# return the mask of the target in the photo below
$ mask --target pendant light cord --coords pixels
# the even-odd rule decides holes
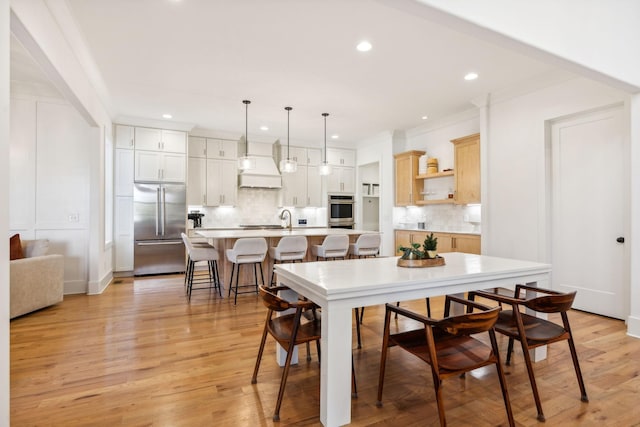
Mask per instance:
[[[325,165],[327,161],[326,158],[327,154],[326,141],[326,119],[329,114],[330,113],[323,113],[324,121],[324,161]]]
[[[292,107],[285,107],[285,110],[287,110],[287,161],[291,160],[290,159],[289,152],[289,116],[290,112],[292,109]]]
[[[246,108],[245,109],[245,156],[248,156],[248,105],[249,105],[251,101],[247,100],[243,100],[242,102],[244,103]]]

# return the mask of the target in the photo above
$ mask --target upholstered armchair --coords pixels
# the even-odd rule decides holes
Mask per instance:
[[[63,301],[64,275],[64,257],[60,255],[47,255],[48,249],[48,240],[44,239],[36,240],[22,240],[22,246],[24,258],[11,260],[10,265],[10,319]]]

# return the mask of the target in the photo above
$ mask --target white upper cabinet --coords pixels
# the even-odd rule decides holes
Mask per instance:
[[[191,158],[206,158],[207,148],[207,142],[206,138],[202,137],[188,136],[188,156]]]
[[[206,201],[205,205],[210,206],[232,206],[237,204],[237,162],[234,160],[206,159]]]
[[[312,148],[297,147],[289,146],[289,158],[296,161],[298,164],[296,173],[282,173],[282,202],[283,206],[299,207],[318,207],[322,206],[321,193],[321,178],[319,174],[318,166],[321,162],[321,150]],[[280,159],[287,159],[287,145],[281,145],[280,150]]]
[[[238,150],[236,141],[230,140],[216,139],[206,138],[206,154],[207,158],[223,159],[232,160],[236,160]]]
[[[314,207],[322,207],[322,182],[321,177],[319,174],[319,166],[307,166],[307,206]]]
[[[355,167],[355,151],[353,150],[332,148],[327,148],[327,162],[332,165],[338,166],[342,166]]]
[[[136,127],[135,130],[135,146],[136,150],[162,151],[167,152],[182,153],[186,153],[186,142],[187,140],[186,133],[182,131],[166,130]]]
[[[141,181],[164,182],[185,182],[186,174],[185,155],[182,154],[135,150],[135,181]]]
[[[122,125],[115,125],[115,148],[132,149],[134,148],[134,138],[135,136],[134,131],[134,127],[130,126]]]
[[[322,151],[319,149],[308,148],[307,151],[307,165],[310,166],[319,166],[322,162]]]
[[[354,168],[350,167],[341,167],[333,166],[331,174],[327,176],[327,193],[348,193],[352,194],[355,193],[355,177]]]

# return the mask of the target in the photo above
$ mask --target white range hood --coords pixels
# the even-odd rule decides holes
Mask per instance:
[[[247,149],[247,154],[254,162],[255,168],[249,170],[239,171],[238,179],[240,188],[261,188],[278,189],[282,187],[282,178],[274,160],[274,144],[265,143],[249,142]]]

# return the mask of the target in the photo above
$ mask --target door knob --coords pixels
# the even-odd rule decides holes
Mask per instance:
[[[625,241],[624,237],[619,237],[615,240],[619,243],[624,243]]]

